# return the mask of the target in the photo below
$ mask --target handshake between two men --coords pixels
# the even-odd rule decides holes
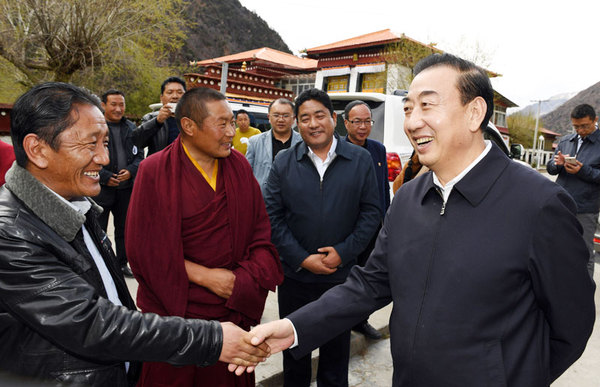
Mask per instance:
[[[229,363],[228,370],[240,375],[244,372],[253,372],[257,363],[265,361],[268,356],[289,348],[294,342],[294,329],[290,320],[286,319],[282,319],[256,326],[249,333],[240,335],[229,333],[228,330],[235,330],[240,329],[231,323],[222,323],[223,331],[223,348],[219,360]]]

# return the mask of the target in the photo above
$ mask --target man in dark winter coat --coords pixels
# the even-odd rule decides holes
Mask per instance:
[[[104,209],[99,218],[100,225],[106,233],[110,213],[113,213],[114,235],[116,246],[116,255],[124,275],[133,277],[131,270],[127,265],[127,260],[124,237],[125,223],[134,181],[140,163],[143,158],[143,151],[133,144],[132,135],[135,125],[124,117],[126,107],[124,94],[120,91],[112,89],[103,94],[101,104],[109,130],[109,164],[105,165],[100,172],[101,193],[93,199]]]
[[[594,284],[587,272],[588,254],[576,216],[576,205],[566,191],[535,171],[513,162],[493,144],[484,140],[482,132],[493,112],[493,90],[485,71],[469,62],[448,54],[435,54],[424,59],[414,67],[415,76],[405,101],[404,129],[422,163],[431,170],[404,185],[395,195],[371,256],[364,268],[354,267],[345,283],[332,289],[316,301],[280,320],[255,328],[253,342],[257,344],[265,340],[274,351],[291,346],[292,356],[301,356],[392,301],[394,308],[390,320],[391,348],[394,367],[393,386],[511,386],[534,387],[548,386],[582,354],[593,328],[595,316]],[[551,241],[548,235],[549,226],[552,230]]]

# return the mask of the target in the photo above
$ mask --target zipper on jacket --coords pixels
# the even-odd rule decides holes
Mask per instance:
[[[440,216],[443,216],[445,213],[446,204],[447,202],[444,198],[442,193],[438,187],[436,187],[436,192],[439,194],[442,199],[442,206],[440,212]]]

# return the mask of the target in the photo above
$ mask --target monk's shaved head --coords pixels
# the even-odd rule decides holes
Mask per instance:
[[[206,105],[207,102],[226,100],[225,96],[216,90],[208,88],[193,88],[185,93],[179,101],[176,109],[175,116],[179,130],[181,131],[181,119],[185,117],[189,118],[195,122],[201,128],[203,122],[209,114]]]

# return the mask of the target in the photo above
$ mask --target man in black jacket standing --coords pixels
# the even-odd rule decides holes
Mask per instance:
[[[249,334],[232,324],[139,313],[131,298],[106,234],[100,228],[96,219],[100,208],[88,199],[100,193],[99,172],[108,162],[108,129],[97,98],[80,88],[64,83],[44,83],[36,86],[18,99],[11,113],[11,134],[17,162],[7,172],[5,185],[0,188],[0,343],[0,371],[67,384],[102,386],[134,386],[139,375],[140,361],[160,361],[178,365],[194,364],[204,366],[223,361],[252,366],[269,354],[266,345],[256,350],[249,342]]]
[[[302,356],[388,303],[393,302],[393,311],[390,317],[391,347],[394,369],[392,386],[513,386],[548,387],[583,353],[595,320],[594,285],[587,271],[588,254],[575,213],[575,203],[566,191],[535,171],[512,161],[496,146],[484,138],[483,131],[493,113],[493,89],[486,72],[472,63],[449,54],[434,54],[417,63],[404,106],[404,129],[423,165],[431,170],[404,185],[396,193],[376,242],[375,248],[364,268],[353,268],[346,282],[330,290],[318,300],[289,315],[286,319],[268,323],[254,329],[257,344],[266,338],[273,351],[292,346],[291,355]]]
[[[379,193],[374,169],[369,152],[342,139],[334,131],[336,117],[329,97],[323,90],[311,89],[302,93],[296,100],[295,113],[303,141],[279,153],[273,164],[265,189],[264,196],[272,227],[272,240],[279,252],[284,269],[285,279],[278,289],[279,312],[281,319],[306,304],[317,299],[327,290],[344,281],[359,255],[367,246],[381,221]],[[347,386],[350,334],[349,328],[320,347],[319,363],[317,379],[320,386]],[[309,386],[311,378],[311,360],[310,353],[297,360],[285,351],[284,356],[284,386]]]
[[[100,172],[101,193],[93,199],[105,210],[98,218],[101,227],[106,233],[108,224],[109,214],[113,213],[114,234],[116,246],[116,255],[124,275],[133,277],[131,270],[127,265],[127,258],[125,249],[124,236],[125,222],[134,180],[140,163],[143,158],[143,151],[139,150],[132,142],[132,135],[135,125],[124,117],[126,107],[124,93],[118,90],[110,89],[102,95],[102,100],[101,104],[109,131],[109,164],[105,165]]]
[[[176,104],[186,91],[186,86],[185,81],[178,77],[169,77],[162,83],[161,88],[160,100],[163,106],[157,111],[146,114],[142,118],[142,124],[133,131],[133,141],[135,145],[141,149],[148,147],[148,155],[155,153],[163,149],[177,138],[179,131],[174,116]]]

